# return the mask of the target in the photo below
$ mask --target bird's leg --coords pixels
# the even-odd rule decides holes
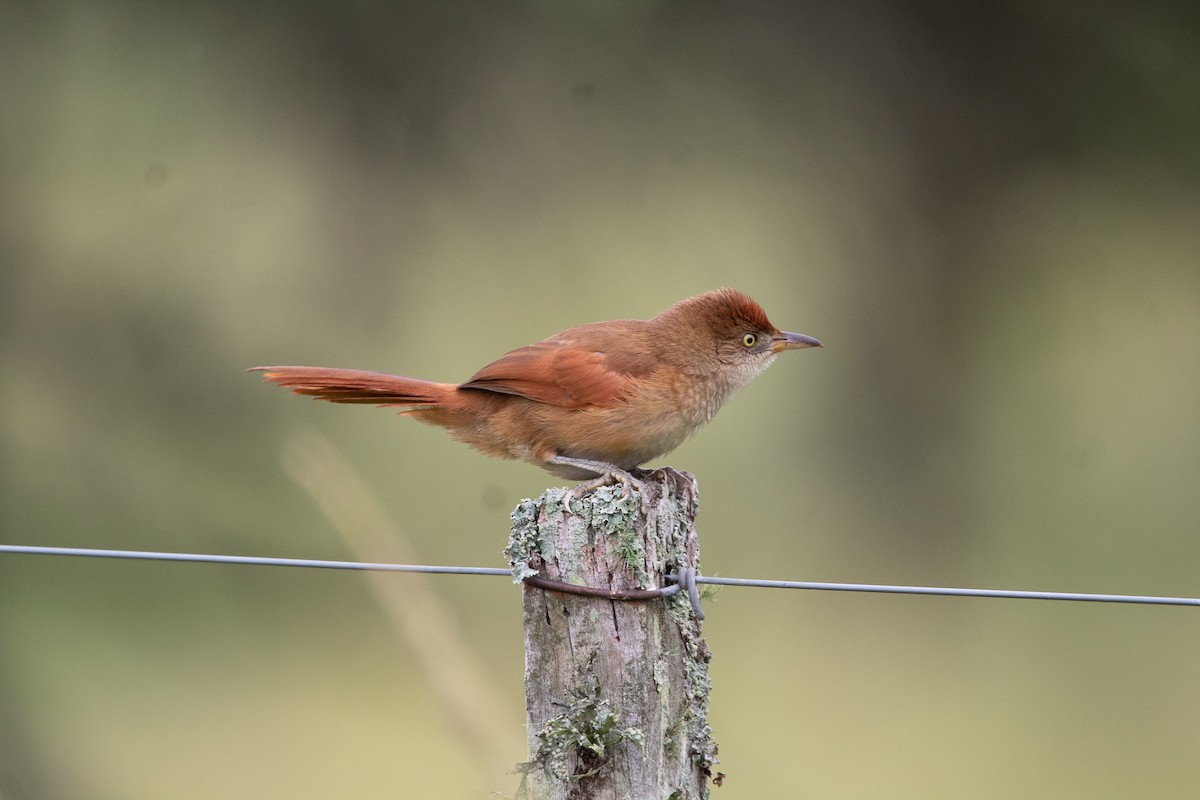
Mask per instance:
[[[607,462],[556,455],[546,460],[550,464],[573,467],[595,473],[598,477],[581,483],[570,490],[570,499],[576,499],[601,486],[618,484],[622,486],[623,499],[628,500],[636,488],[644,496],[643,481],[632,472]]]

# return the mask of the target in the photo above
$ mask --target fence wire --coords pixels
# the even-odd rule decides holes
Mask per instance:
[[[423,565],[309,559],[83,548],[0,544],[0,553],[227,564],[371,571],[500,576],[513,577],[509,568]],[[696,575],[695,583],[739,587],[966,597],[1005,599],[1021,599],[1182,606],[1200,606],[1200,598],[1138,595],[896,585],[731,578]]]

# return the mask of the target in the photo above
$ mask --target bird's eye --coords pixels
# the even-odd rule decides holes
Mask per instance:
[[[741,340],[743,345],[747,348],[751,348],[758,342],[758,336],[753,333],[745,333]]]

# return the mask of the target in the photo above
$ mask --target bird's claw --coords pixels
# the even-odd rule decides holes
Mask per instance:
[[[645,496],[645,486],[641,476],[645,474],[642,470],[626,470],[614,464],[596,460],[555,455],[545,460],[548,464],[569,467],[574,471],[584,471],[592,473],[598,477],[585,480],[569,490],[565,500],[569,502],[578,499],[600,487],[620,484],[622,488],[622,499],[628,501],[636,491]]]
[[[630,472],[624,470],[612,469],[595,478],[580,483],[570,489],[567,496],[568,501],[580,499],[587,494],[603,486],[621,485],[622,490],[622,500],[629,501],[635,491],[644,497],[645,493],[644,481]]]

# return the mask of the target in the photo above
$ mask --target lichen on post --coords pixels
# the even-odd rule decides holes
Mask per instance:
[[[519,767],[523,775],[519,796],[539,800],[661,798],[700,800],[706,797],[717,750],[707,723],[710,653],[685,591],[663,599],[624,601],[580,595],[525,585],[523,599],[526,653],[525,677],[529,760]],[[627,494],[622,486],[603,486],[576,498],[566,489],[551,489],[535,500],[525,500],[515,509],[507,552],[517,580],[532,575],[580,586],[616,590],[659,588],[670,584],[665,575],[683,568],[699,569],[695,519],[698,492],[693,476],[668,469],[647,473],[638,490]]]

